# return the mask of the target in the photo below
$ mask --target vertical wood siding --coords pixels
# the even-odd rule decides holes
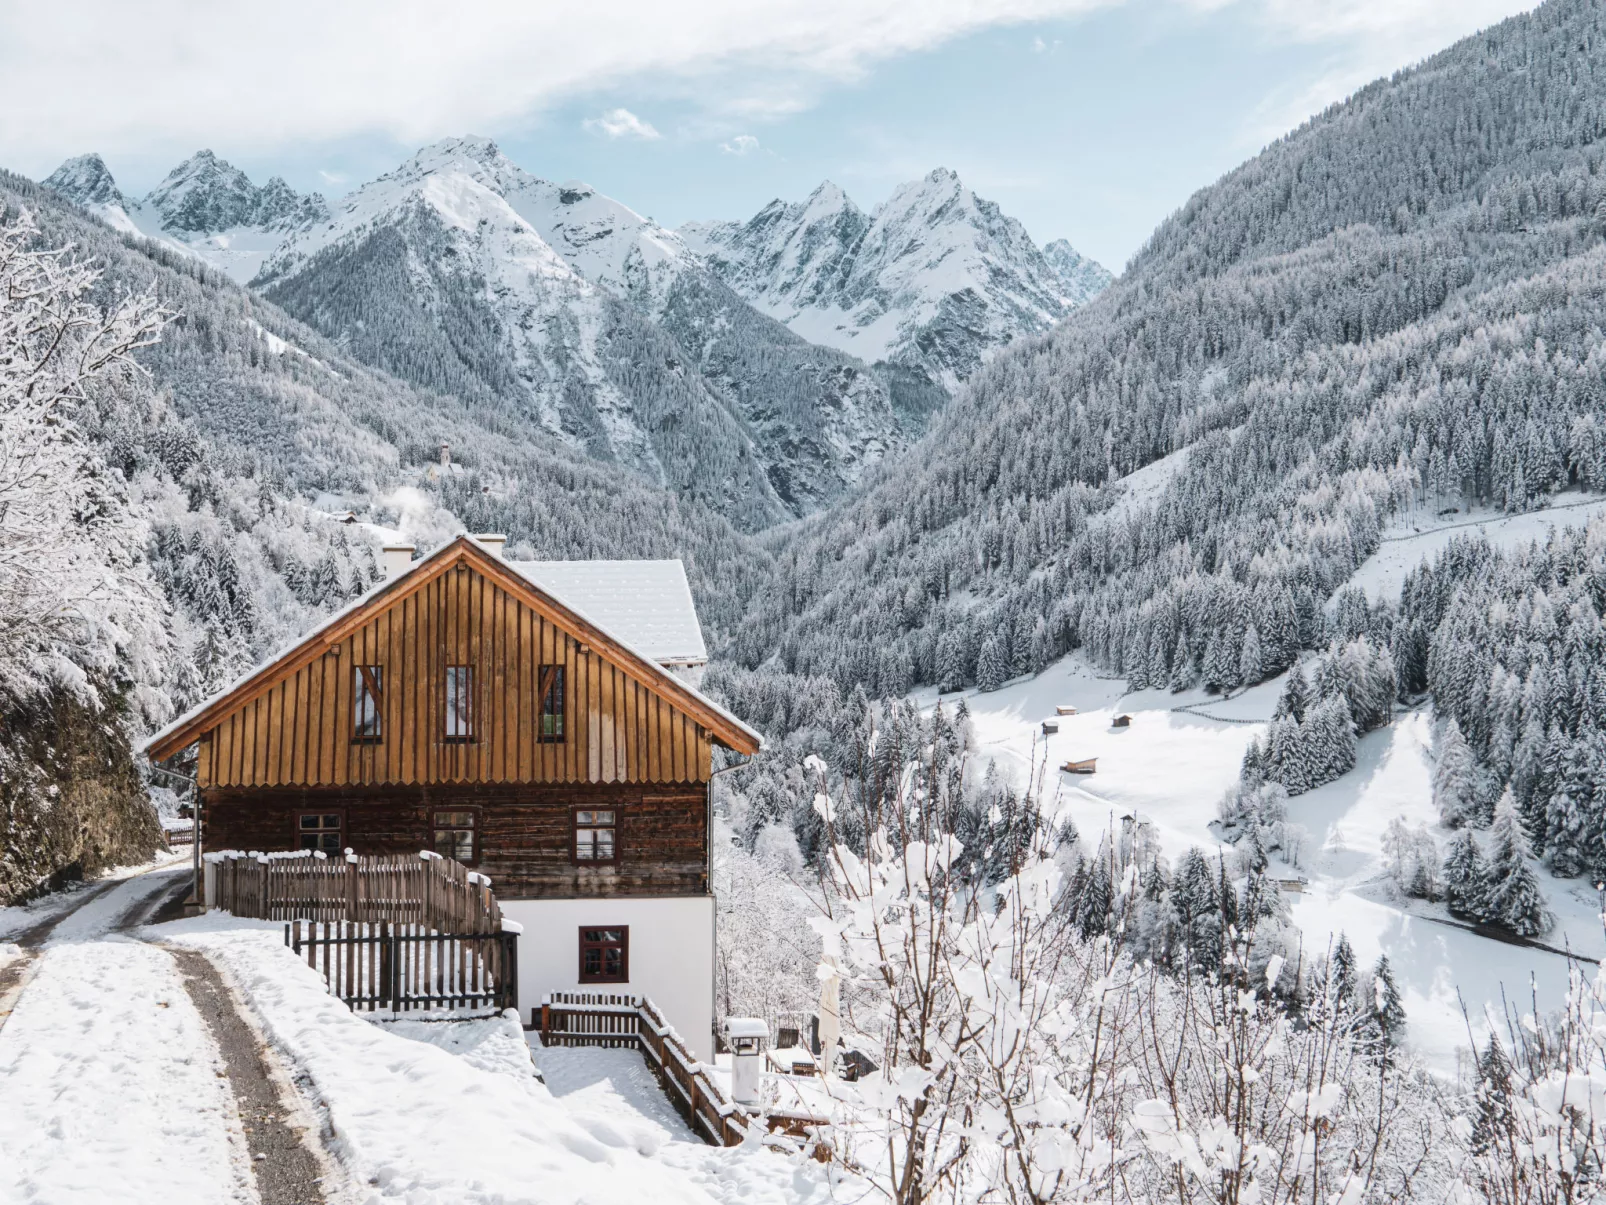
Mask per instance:
[[[707,781],[711,763],[710,735],[699,724],[536,610],[466,566],[444,573],[390,607],[324,654],[222,720],[200,742],[201,783],[225,786],[328,786],[440,783],[690,783]],[[382,739],[374,743],[354,742],[354,679],[359,665],[382,666]],[[473,740],[456,742],[445,739],[446,666],[473,666]],[[565,667],[563,741],[539,741],[541,666]]]

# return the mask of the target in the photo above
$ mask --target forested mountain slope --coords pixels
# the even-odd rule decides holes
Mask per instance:
[[[1599,417],[1606,390],[1600,332],[1606,313],[1606,75],[1599,4],[1561,0],[1487,31],[1330,109],[1197,196],[1158,230],[1123,278],[1044,337],[999,353],[945,412],[929,436],[853,500],[800,531],[778,550],[777,581],[749,614],[736,643],[741,659],[896,693],[918,683],[995,682],[1078,648],[1137,682],[1232,684],[1251,627],[1272,673],[1320,635],[1317,606],[1375,546],[1383,516],[1411,500],[1532,507],[1566,484],[1606,485]]]
[[[155,345],[140,353],[158,389],[151,406],[112,406],[81,417],[106,459],[129,483],[131,503],[150,524],[153,569],[175,611],[175,678],[162,686],[178,707],[285,640],[372,580],[376,536],[328,519],[311,505],[353,510],[370,522],[402,527],[424,543],[468,529],[507,531],[511,547],[540,557],[681,556],[711,627],[729,626],[763,573],[766,558],[709,507],[654,487],[621,468],[596,462],[535,430],[512,403],[420,390],[356,362],[329,341],[192,257],[89,221],[54,193],[10,174],[0,174],[0,210],[10,222],[24,209],[37,221],[43,246],[73,245],[75,255],[104,265],[96,294],[105,302],[148,289],[174,314]],[[451,445],[453,465],[443,472],[438,464],[440,443]]]

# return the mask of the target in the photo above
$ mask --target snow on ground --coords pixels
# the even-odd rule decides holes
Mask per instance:
[[[585,1047],[541,1047],[538,1035],[529,1035],[532,1054],[551,1093],[575,1114],[638,1129],[636,1148],[646,1153],[657,1151],[666,1141],[701,1142],[671,1105],[639,1051]]]
[[[832,1198],[832,1182],[817,1164],[792,1162],[758,1146],[722,1150],[668,1137],[656,1118],[631,1107],[624,1091],[584,1093],[585,1072],[572,1069],[570,1091],[584,1094],[572,1107],[534,1077],[486,1069],[450,1050],[479,1048],[484,1043],[441,1036],[419,1041],[355,1015],[326,992],[322,978],[284,947],[280,933],[203,916],[147,930],[203,950],[219,962],[248,1001],[269,1040],[277,1047],[326,1117],[334,1151],[357,1181],[372,1187],[371,1205],[394,1201],[415,1205],[562,1205],[566,1202],[742,1203],[746,1205],[820,1205]]]
[[[1394,899],[1384,876],[1380,838],[1392,816],[1427,825],[1442,849],[1448,840],[1430,800],[1429,717],[1414,711],[1360,740],[1357,767],[1341,779],[1290,801],[1289,816],[1310,835],[1297,872],[1310,880],[1304,892],[1287,897],[1308,950],[1320,954],[1343,931],[1366,966],[1387,952],[1405,1002],[1410,1041],[1434,1070],[1452,1075],[1468,1037],[1460,1006],[1464,1000],[1475,1032],[1484,1033],[1483,1009],[1529,998],[1531,976],[1545,1007],[1559,1006],[1567,981],[1567,959],[1437,923],[1448,915],[1441,906]],[[1225,701],[1196,691],[1175,695],[1159,690],[1125,693],[1123,683],[1099,676],[1073,655],[1037,676],[986,694],[966,692],[980,759],[991,759],[1018,783],[1047,766],[1042,792],[1052,815],[1072,817],[1089,849],[1127,812],[1153,824],[1164,854],[1173,861],[1193,845],[1210,852],[1223,848],[1211,828],[1218,800],[1237,776],[1245,747],[1264,725],[1229,721],[1269,719],[1283,683],[1277,678]],[[1606,957],[1598,899],[1587,883],[1543,878],[1559,923],[1546,942],[1594,958]],[[1097,756],[1097,773],[1086,777],[1057,773],[1062,761]],[[1039,728],[1044,719],[1057,720],[1059,733],[1044,737]],[[1077,716],[1055,717],[1060,703],[1079,707]],[[1130,728],[1111,727],[1117,714],[1130,714]]]
[[[204,1205],[252,1200],[239,1122],[216,1048],[168,953],[109,930],[125,916],[174,884],[183,871],[170,870],[133,877],[92,901],[58,927],[0,1034],[0,1168],[0,1202],[35,1202],[64,1205],[122,1200]]]
[[[1606,512],[1606,496],[1572,491],[1554,495],[1548,508],[1519,515],[1483,508],[1443,515],[1420,511],[1407,513],[1388,527],[1378,552],[1364,562],[1342,588],[1360,587],[1373,602],[1382,597],[1397,598],[1407,573],[1443,550],[1456,536],[1483,536],[1500,549],[1547,539],[1553,530],[1569,526],[1582,527],[1591,519]]]

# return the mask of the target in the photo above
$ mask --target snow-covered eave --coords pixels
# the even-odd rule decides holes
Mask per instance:
[[[665,685],[665,694],[686,696],[743,735],[759,749],[765,746],[764,736],[660,663],[545,587],[539,585],[466,533],[417,561],[402,572],[382,582],[231,682],[143,741],[138,749],[148,760],[158,760],[157,753],[204,718],[219,702],[250,687],[254,680],[271,674],[280,664],[389,593],[402,587],[416,574],[460,548],[471,547],[505,571],[526,589],[536,592],[585,625],[596,630]],[[203,735],[197,730],[183,748]],[[170,756],[179,749],[167,749],[164,756]],[[707,663],[690,660],[687,665]]]

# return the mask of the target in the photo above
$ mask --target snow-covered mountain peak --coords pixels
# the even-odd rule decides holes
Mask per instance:
[[[211,150],[201,150],[174,169],[141,203],[165,232],[178,235],[211,235],[237,229],[286,230],[326,217],[327,205],[319,194],[299,195],[281,178],[276,176],[264,187],[255,186],[244,172],[216,156]]]
[[[1070,305],[1082,305],[1113,282],[1114,276],[1108,269],[1080,253],[1064,238],[1051,241],[1042,248],[1044,256],[1059,278],[1062,285],[1062,295]]]
[[[106,164],[99,154],[92,153],[68,159],[42,183],[79,205],[87,207],[114,205],[121,207],[125,202]]]
[[[914,367],[952,391],[1001,345],[1020,335],[1044,331],[1101,287],[1097,265],[1071,272],[1070,285],[1032,241],[1022,225],[970,189],[952,169],[942,167],[900,186],[867,216],[831,181],[822,182],[803,203],[772,202],[747,222],[692,223],[678,231],[744,297],[806,339],[845,350],[869,362],[888,361]]]

